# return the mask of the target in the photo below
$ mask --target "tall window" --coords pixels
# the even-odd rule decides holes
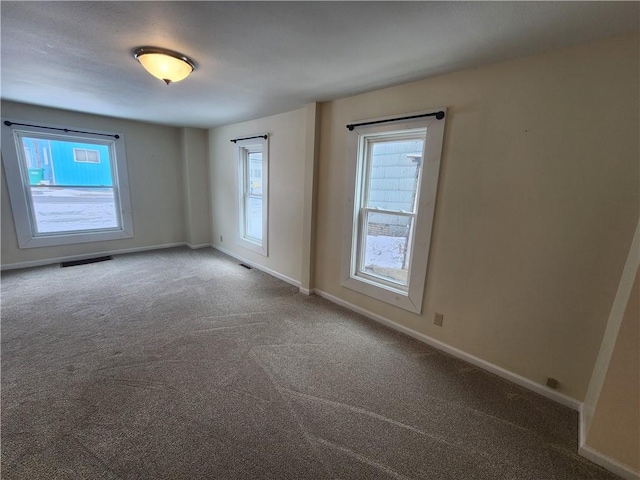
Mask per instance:
[[[424,117],[418,119],[358,127],[350,134],[350,181],[354,189],[346,223],[348,232],[343,254],[343,286],[417,313],[421,312],[439,169],[444,122],[433,117]]]
[[[268,231],[268,144],[266,139],[256,138],[257,139],[241,140],[236,142],[236,149],[239,192],[238,201],[238,244],[245,248],[261,254],[267,257]]]
[[[10,122],[2,126],[2,151],[8,186],[20,248],[27,248],[99,241],[133,237],[133,232],[126,171],[124,140],[121,135],[98,132],[92,134],[75,132],[69,127],[32,127]]]

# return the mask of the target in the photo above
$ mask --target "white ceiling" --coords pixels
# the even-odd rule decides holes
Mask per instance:
[[[292,110],[312,101],[325,101],[417,79],[639,30],[639,2],[228,2],[133,2],[25,2],[1,1],[1,95],[4,99],[91,113],[180,126],[210,127]],[[141,46],[158,46],[182,52],[195,60],[198,68],[187,80],[168,86],[146,73],[130,54],[134,48]]]

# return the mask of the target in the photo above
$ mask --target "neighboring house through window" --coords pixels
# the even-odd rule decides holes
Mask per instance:
[[[26,126],[17,121],[5,121],[2,126],[2,151],[12,209],[20,248],[28,248],[100,241],[133,237],[133,230],[128,187],[124,140],[122,135],[109,132],[78,132],[69,127],[49,126]]]
[[[238,245],[265,256],[268,254],[268,139],[263,136],[242,140],[235,141],[238,185]]]
[[[353,190],[350,196],[345,221],[347,234],[343,251],[342,285],[359,292],[416,313],[421,313],[438,179],[444,127],[444,120],[430,116],[407,120],[356,127],[349,134],[348,163],[348,180]],[[372,120],[363,123],[376,122]]]

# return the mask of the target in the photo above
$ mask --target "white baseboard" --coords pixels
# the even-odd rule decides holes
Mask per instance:
[[[266,267],[257,263],[251,261],[244,257],[233,252],[223,248],[216,245],[212,245],[212,249],[213,248],[244,263],[252,267],[262,271],[299,288],[301,284],[301,282]]]
[[[1,271],[35,267],[59,263],[69,261],[83,260],[102,256],[115,255],[170,248],[183,246],[187,245],[183,242],[158,245],[116,250],[89,253],[85,254],[51,258],[1,265],[0,268]]]
[[[211,243],[195,244],[191,244],[187,242],[185,242],[185,245],[189,248],[193,250],[198,249],[210,247],[213,245]]]
[[[301,287],[300,288],[300,293],[302,293],[308,296],[313,294],[314,293],[314,289],[308,289]]]
[[[431,346],[508,380],[512,382],[577,411],[581,408],[582,402],[517,374],[467,353],[463,351],[392,321],[386,318],[350,303],[321,290],[315,289],[312,292],[332,302],[347,308],[364,316],[410,336]]]
[[[610,457],[586,445],[581,445],[578,450],[579,455],[615,474],[626,480],[640,480],[640,473],[633,470],[629,467]]]

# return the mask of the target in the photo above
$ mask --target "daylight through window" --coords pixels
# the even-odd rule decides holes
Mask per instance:
[[[132,237],[132,230],[128,191],[123,196],[122,183],[126,184],[126,169],[124,163],[124,149],[116,147],[116,142],[123,142],[123,138],[111,139],[83,134],[45,131],[37,128],[16,126],[12,129],[5,125],[3,132],[3,143],[16,146],[15,153],[3,148],[3,156],[10,187],[12,207],[24,212],[14,212],[21,247],[43,246]]]
[[[266,256],[267,252],[268,172],[268,158],[267,139],[259,138],[236,142],[239,188],[238,213],[238,244],[246,248]]]
[[[363,187],[360,193],[360,217],[358,237],[361,248],[357,261],[357,270],[358,274],[403,290],[407,289],[409,281],[408,274],[411,256],[413,233],[415,225],[423,149],[427,129],[420,129],[405,133],[365,137],[363,171]]]

